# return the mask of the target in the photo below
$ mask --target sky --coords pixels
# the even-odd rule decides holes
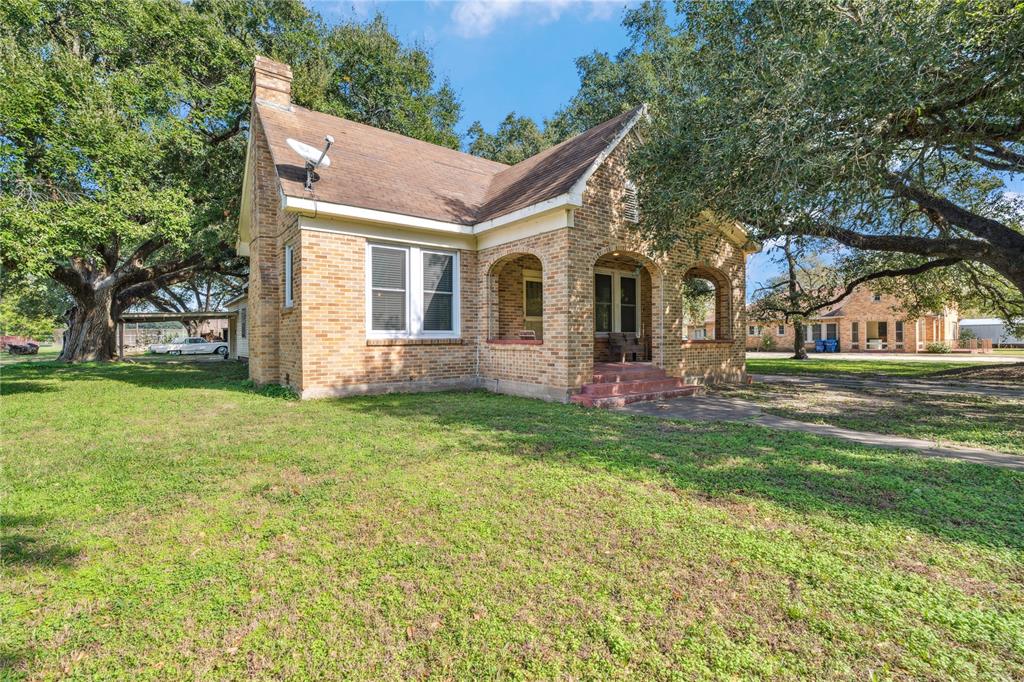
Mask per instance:
[[[477,119],[491,133],[509,112],[530,116],[539,122],[551,116],[566,104],[579,87],[575,59],[598,50],[613,55],[629,44],[629,37],[620,22],[626,9],[639,3],[622,0],[447,0],[403,1],[359,0],[332,1],[308,0],[308,4],[328,21],[367,20],[380,11],[404,44],[414,44],[430,52],[438,79],[449,78],[462,105],[461,134]],[[748,299],[757,287],[780,270],[771,254],[763,252],[748,259],[747,293]],[[1024,178],[1017,178],[1007,189],[1024,195]]]
[[[628,3],[621,0],[469,0],[465,1],[385,2],[377,0],[334,2],[314,1],[307,3],[329,21],[353,18],[368,19],[379,11],[385,15],[391,28],[404,42],[426,48],[431,55],[438,79],[448,77],[462,104],[463,117],[459,127],[462,134],[477,119],[492,133],[511,110],[541,121],[565,105],[578,88],[579,82],[574,59],[597,50],[614,54],[628,45],[628,37],[620,22]]]

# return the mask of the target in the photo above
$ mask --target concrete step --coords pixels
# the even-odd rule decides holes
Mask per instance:
[[[620,407],[631,403],[654,400],[660,400],[695,395],[702,389],[698,385],[688,385],[678,388],[660,391],[633,393],[622,395],[598,396],[581,393],[571,397],[569,402],[586,407],[596,407],[603,408]]]
[[[582,394],[598,397],[604,397],[618,395],[649,393],[676,389],[685,387],[693,384],[681,378],[663,377],[616,382],[593,383],[584,385],[582,389]]]
[[[640,367],[636,368],[607,368],[595,369],[593,376],[593,384],[610,383],[615,383],[646,380],[649,381],[668,378],[664,369],[649,367]]]

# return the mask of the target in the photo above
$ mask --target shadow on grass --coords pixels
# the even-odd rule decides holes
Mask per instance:
[[[82,550],[57,543],[47,542],[41,538],[37,529],[44,525],[45,518],[35,515],[1,514],[0,519],[0,565],[7,568],[21,566],[37,568],[63,568],[71,566],[80,555]]]
[[[234,361],[190,363],[186,361],[179,363],[164,361],[150,362],[137,360],[128,362],[66,364],[58,362],[26,363],[4,366],[0,383],[0,394],[9,395],[57,390],[60,381],[119,381],[146,388],[175,390],[186,388],[215,389],[242,392],[253,392],[252,385],[248,383],[246,364]]]
[[[567,465],[604,468],[632,475],[656,474],[670,481],[676,489],[715,498],[739,495],[767,500],[801,513],[821,513],[872,526],[895,525],[914,528],[943,539],[1019,549],[1024,547],[1024,475],[1005,469],[894,453],[798,432],[783,432],[753,425],[664,421],[653,418],[549,404],[480,392],[471,395],[446,394],[348,399],[342,402],[359,411],[419,420],[423,429],[437,429],[465,441],[459,447]]]

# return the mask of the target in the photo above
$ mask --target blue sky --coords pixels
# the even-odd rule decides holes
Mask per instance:
[[[423,2],[367,0],[326,1],[312,0],[308,4],[330,21],[355,18],[366,19],[381,11],[404,44],[415,44],[430,51],[438,78],[449,78],[462,104],[461,134],[477,119],[491,132],[510,111],[542,121],[562,108],[580,85],[574,62],[577,57],[596,51],[615,53],[628,45],[629,39],[620,22],[626,9],[639,3],[620,0],[428,0]],[[748,262],[748,296],[764,281],[779,271],[768,254],[755,254]],[[1009,190],[1024,194],[1024,177],[1009,183]]]
[[[577,90],[579,82],[574,62],[577,57],[597,50],[615,53],[629,43],[620,21],[628,3],[621,0],[604,1],[564,0],[529,1],[515,0],[448,2],[386,2],[368,0],[356,2],[312,2],[308,3],[327,19],[368,18],[379,11],[386,16],[391,27],[405,43],[415,43],[430,51],[438,78],[449,78],[463,106],[462,133],[477,119],[491,132],[511,110],[542,120],[561,108]]]

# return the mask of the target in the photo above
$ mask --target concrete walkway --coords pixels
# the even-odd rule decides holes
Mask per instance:
[[[924,456],[955,459],[981,464],[1004,467],[1024,471],[1024,457],[980,448],[952,446],[937,446],[932,441],[847,429],[828,425],[814,424],[765,414],[757,404],[740,399],[701,396],[635,403],[616,409],[620,411],[662,418],[696,421],[723,421],[745,423],[783,430],[798,431],[836,438],[861,444],[895,450],[909,450]]]
[[[754,382],[802,385],[822,384],[839,388],[850,388],[854,389],[869,388],[892,390],[896,389],[912,392],[948,395],[969,394],[1016,399],[1024,399],[1024,387],[1016,388],[1009,385],[1000,385],[992,383],[968,382],[954,383],[949,380],[938,380],[891,378],[873,378],[801,375],[760,375],[754,374]]]

